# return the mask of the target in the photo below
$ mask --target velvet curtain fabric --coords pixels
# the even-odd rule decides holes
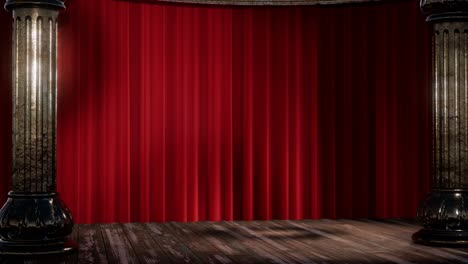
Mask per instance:
[[[282,219],[361,217],[413,217],[422,198],[429,192],[431,124],[430,105],[430,37],[416,1],[392,1],[374,4],[325,7],[225,7],[158,4],[147,1],[67,1],[68,8],[59,19],[58,189],[79,223],[99,222]],[[3,199],[8,189],[11,141],[11,69],[11,31],[4,29],[1,33],[0,116],[3,128],[0,134],[1,191]],[[1,16],[2,25],[10,25],[9,14],[3,12]]]

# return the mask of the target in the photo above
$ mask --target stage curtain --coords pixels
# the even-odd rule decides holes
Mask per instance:
[[[324,7],[231,7],[163,4],[150,1],[74,1],[67,1],[68,9],[60,16],[59,33],[58,177],[59,192],[72,211],[77,223],[223,220],[391,217],[414,217],[418,205],[430,189],[431,124],[430,101],[430,34],[416,1],[386,1],[381,3]],[[1,190],[3,199],[8,189],[11,141],[11,69],[11,29],[1,31],[1,77],[0,116],[3,127],[0,140]],[[1,17],[3,28],[9,23],[9,14],[2,12]]]

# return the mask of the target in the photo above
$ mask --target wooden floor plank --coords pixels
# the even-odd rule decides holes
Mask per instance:
[[[247,226],[249,222],[245,221],[246,222],[224,222],[225,227],[231,230],[232,234],[242,243],[247,247],[249,247],[253,252],[266,260],[270,263],[314,263],[307,260],[297,258],[294,254],[290,254],[289,250],[285,247],[278,243],[275,243],[255,233],[255,231],[250,230]]]
[[[313,254],[312,259],[318,261],[340,261],[344,259],[352,260],[353,262],[366,263],[383,262],[384,258],[380,258],[375,255],[376,251],[371,254],[367,251],[361,249],[363,245],[352,242],[346,239],[347,234],[340,230],[335,230],[332,228],[323,229],[325,228],[316,227],[312,230],[296,226],[286,221],[267,221],[261,225],[274,234],[279,235],[278,239],[283,243],[288,243],[291,247],[299,249],[306,254]],[[340,252],[340,254],[336,254],[336,252]]]
[[[164,223],[149,223],[144,225],[145,226],[150,235],[156,243],[158,243],[163,251],[173,263],[203,263],[198,256],[193,253],[186,245],[178,240],[173,232],[170,228],[166,227]]]
[[[274,221],[270,222],[267,222],[266,226],[273,225],[270,229],[281,231],[285,240],[289,240],[290,246],[301,248],[303,252],[307,253],[312,252],[317,256],[313,258],[314,260],[332,262],[341,262],[345,260],[355,263],[375,263],[384,262],[383,258],[377,256],[378,251],[373,251],[370,255],[369,253],[370,249],[357,241],[350,241],[347,237],[349,234],[333,227],[327,228],[316,226],[312,228],[304,228],[288,222],[280,221]],[[288,231],[289,235],[284,231]]]
[[[323,246],[324,239],[313,235],[313,234],[289,225],[284,226],[276,224],[272,221],[251,221],[244,224],[246,226],[258,237],[270,245],[275,250],[279,250],[287,252],[295,261],[313,263],[327,261],[331,261],[329,255],[333,252],[327,249],[331,248],[327,242],[325,247]],[[304,243],[307,241],[314,246],[309,248],[309,243]]]
[[[104,264],[108,263],[107,258],[106,249],[104,241],[102,234],[100,225],[92,224],[94,225],[80,225],[79,230],[79,243],[78,257],[79,263],[104,263]]]
[[[421,226],[415,225],[408,225],[406,221],[395,220],[391,220],[379,221],[364,219],[360,221],[368,222],[369,224],[377,226],[382,225],[384,232],[387,232],[389,236],[395,237],[397,239],[403,239],[407,236],[411,235],[418,230],[421,229]],[[459,259],[461,263],[468,263],[468,247],[452,247],[454,248],[446,247],[435,247],[437,248],[426,246],[412,244],[416,247],[424,248],[434,254],[441,255],[446,255],[445,251],[450,254],[448,256],[453,258],[453,254]],[[391,229],[394,232],[389,232],[389,228],[388,225],[391,225]]]
[[[391,226],[393,230],[400,230],[402,231],[400,232],[394,232],[394,234],[393,235],[397,237],[401,237],[401,232],[404,232],[406,233],[409,232],[412,234],[418,230],[422,228],[422,226],[416,222],[414,221],[408,220],[394,219],[390,219],[383,221],[378,221],[372,220],[364,219],[360,221],[370,222],[371,224],[375,222],[385,224],[395,224]],[[444,248],[439,248],[437,249],[453,253],[459,255],[464,258],[468,258],[468,247],[456,247],[450,248],[446,247]]]
[[[108,263],[186,263],[243,264],[277,263],[281,264],[304,263],[341,264],[374,263],[378,264],[389,263],[407,264],[412,263],[432,264],[439,263],[468,263],[468,248],[452,248],[428,247],[412,243],[410,236],[420,228],[414,221],[402,219],[384,220],[370,220],[366,219],[354,220],[325,220],[273,221],[200,222],[196,223],[143,223],[89,225],[77,225],[71,235],[80,245],[77,254],[62,256],[53,256],[38,258],[0,258],[0,264],[19,263],[37,264]]]
[[[356,233],[363,236],[372,241],[379,239],[381,245],[383,245],[389,253],[399,252],[400,255],[404,255],[406,259],[409,259],[415,261],[423,261],[427,263],[465,263],[464,258],[452,253],[450,253],[441,248],[428,247],[412,243],[411,236],[418,228],[416,225],[406,230],[397,232],[394,231],[399,228],[394,224],[389,222],[368,222],[352,220],[340,220],[342,221],[332,223],[339,225],[344,223],[348,228],[354,228]]]
[[[342,248],[342,251],[347,253],[347,258],[352,258],[359,262],[366,262],[371,263],[375,261],[380,262],[390,262],[401,263],[412,262],[411,256],[407,256],[406,258],[401,258],[398,256],[389,254],[388,248],[391,248],[387,240],[387,245],[383,239],[374,240],[367,236],[366,236],[352,228],[347,228],[335,221],[333,225],[331,225],[323,221],[312,221],[308,222],[304,221],[287,221],[288,224],[304,228],[312,232],[322,232],[328,237],[336,242],[338,246]]]
[[[391,223],[395,223],[401,225],[407,226],[413,228],[420,228],[422,227],[421,223],[420,223],[414,219],[387,219],[385,220],[379,220],[381,221]]]
[[[358,239],[365,239],[374,244],[385,249],[387,255],[393,252],[397,252],[406,259],[412,261],[424,260],[425,262],[432,263],[446,263],[447,259],[440,258],[435,257],[434,252],[427,251],[424,247],[412,244],[411,239],[411,233],[405,233],[399,238],[395,238],[387,234],[385,229],[381,230],[378,226],[372,225],[358,221],[341,220],[341,221],[332,222],[341,228],[349,230],[355,234],[354,236]],[[331,221],[327,221],[323,224],[329,225]],[[390,226],[388,230],[392,230]]]
[[[108,262],[111,263],[117,263],[130,264],[139,263],[136,253],[128,239],[125,234],[122,228],[121,224],[105,224],[101,226],[101,232],[104,239],[104,244],[106,249]]]
[[[198,235],[188,228],[189,224],[176,223],[172,222],[164,226],[170,228],[172,232],[180,242],[184,244],[205,263],[214,263],[227,264],[234,263],[224,252],[207,241],[205,236]]]
[[[131,223],[122,225],[125,234],[135,251],[140,263],[158,263],[162,264],[166,263],[170,263],[169,257],[168,257],[157,243],[153,240],[151,236],[147,231],[144,225],[140,223]]]
[[[226,232],[224,231],[222,226],[217,222],[201,222],[197,223],[190,223],[185,226],[199,237],[202,237],[208,241],[213,247],[222,252],[232,260],[237,263],[255,264],[256,263],[266,263],[265,259],[261,258],[249,249],[241,244],[236,237],[232,235],[230,231]]]

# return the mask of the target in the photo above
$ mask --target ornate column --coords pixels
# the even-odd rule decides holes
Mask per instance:
[[[57,85],[57,18],[59,11],[65,8],[63,2],[58,0],[6,0],[5,9],[13,12],[13,166],[12,177],[13,189],[8,195],[8,199],[0,211],[0,254],[43,254],[67,252],[74,248],[74,244],[67,238],[72,233],[73,223],[71,213],[59,198],[56,192],[56,139]]]
[[[418,217],[425,227],[413,236],[413,240],[420,243],[431,244],[468,244],[468,1],[444,0],[421,0],[421,7],[433,29],[433,76],[432,81],[433,103],[433,190],[426,198],[418,210]]]

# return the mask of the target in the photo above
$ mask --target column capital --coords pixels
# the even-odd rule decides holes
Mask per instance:
[[[427,15],[427,21],[446,20],[468,20],[468,1],[464,0],[421,0],[420,4],[421,10],[422,8],[423,13]]]
[[[16,8],[20,8],[25,7],[27,8],[36,7],[51,9],[56,10],[61,10],[65,9],[65,6],[64,1],[60,0],[6,0],[4,7],[7,11],[10,11]]]

